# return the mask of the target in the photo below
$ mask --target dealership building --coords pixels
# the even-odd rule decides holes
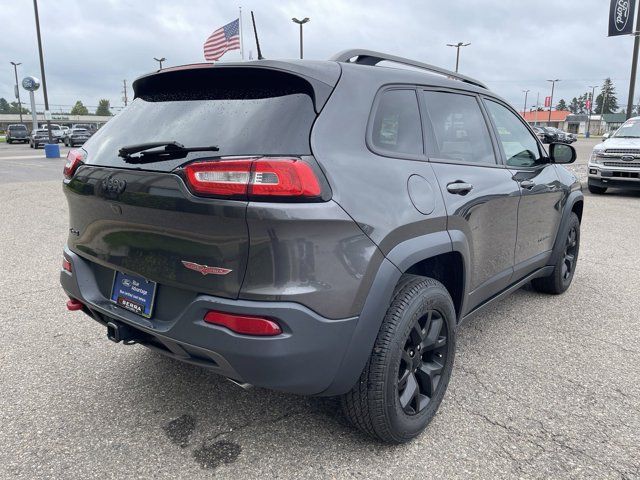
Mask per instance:
[[[75,124],[88,124],[98,129],[108,122],[114,116],[80,115],[58,114],[52,113],[51,123],[69,127]],[[9,124],[16,124],[23,123],[30,131],[32,127],[32,114],[22,114],[22,122],[20,122],[20,114],[0,114],[0,131],[4,132]],[[37,118],[38,124],[43,127],[47,124],[43,113],[38,113]]]
[[[625,120],[627,116],[623,113],[618,113],[598,115],[592,114],[589,119],[589,114],[573,114],[568,111],[552,111],[549,119],[549,111],[529,111],[522,115],[525,120],[531,125],[536,126],[545,126],[557,128],[561,130],[580,135],[584,135],[589,128],[590,135],[599,135],[617,129]]]

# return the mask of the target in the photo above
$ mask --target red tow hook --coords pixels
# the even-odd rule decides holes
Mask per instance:
[[[84,306],[81,302],[75,299],[69,299],[66,304],[67,309],[70,311],[75,311],[82,310]]]

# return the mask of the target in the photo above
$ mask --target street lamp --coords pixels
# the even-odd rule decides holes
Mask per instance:
[[[552,80],[547,80],[547,81],[552,83],[551,95],[550,100],[549,112],[548,119],[548,124],[552,123],[551,122],[551,113],[553,105],[553,99],[555,83],[560,81],[560,79],[554,79]]]
[[[300,59],[303,59],[303,25],[311,20],[307,17],[303,18],[305,19],[300,20],[296,18],[292,18],[292,22],[299,24],[300,28]]]
[[[523,111],[523,117],[525,116],[527,103],[528,92],[531,91],[528,89],[526,90],[521,90],[525,93],[525,97]]]
[[[162,70],[162,63],[167,60],[166,59],[165,57],[159,58],[154,57],[154,60],[158,62],[159,64],[159,70]]]
[[[18,102],[20,119],[20,123],[24,122],[23,121],[22,116],[22,110],[20,96],[18,80],[17,71],[17,66],[21,65],[21,63],[17,63],[12,61],[10,63],[12,64],[14,68],[15,80],[16,84],[15,85],[15,94],[17,98]]]
[[[459,62],[460,49],[461,47],[465,47],[470,45],[470,43],[467,43],[459,42],[456,44],[448,44],[446,45],[450,47],[454,47],[457,49],[456,56],[456,65],[455,70],[456,74],[458,72]]]
[[[589,86],[587,87],[592,89],[591,97],[589,100],[589,110],[587,128],[585,133],[585,137],[588,138],[590,137],[590,124],[593,106],[594,96],[595,92],[595,88],[597,88],[597,86]]]

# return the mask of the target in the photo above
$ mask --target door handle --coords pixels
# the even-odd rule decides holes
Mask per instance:
[[[473,189],[473,185],[469,183],[461,182],[455,182],[447,185],[447,189],[450,193],[455,194],[465,195]]]
[[[530,180],[522,180],[524,181],[520,181],[519,184],[522,188],[531,189],[536,185],[534,181]]]

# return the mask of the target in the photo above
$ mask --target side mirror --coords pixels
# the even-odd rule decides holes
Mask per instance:
[[[550,158],[553,163],[560,164],[568,164],[573,163],[576,159],[577,155],[576,151],[574,147],[568,144],[562,143],[552,143],[550,146]]]
[[[611,135],[611,132],[608,132],[603,135],[602,140],[603,141],[607,140]]]

